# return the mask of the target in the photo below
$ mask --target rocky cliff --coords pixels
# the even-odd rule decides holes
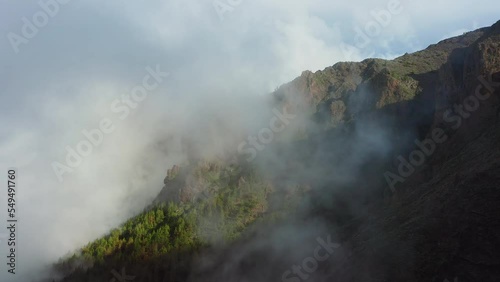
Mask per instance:
[[[289,107],[290,111],[307,117],[308,122],[302,124],[306,136],[289,142],[271,144],[252,164],[241,160],[230,163],[218,160],[202,160],[169,168],[160,195],[146,212],[104,238],[85,247],[82,256],[88,262],[85,269],[74,265],[80,256],[59,263],[66,276],[65,281],[109,281],[109,269],[124,267],[143,281],[217,281],[302,281],[306,277],[312,281],[446,281],[500,281],[500,275],[500,216],[500,147],[499,100],[500,88],[500,23],[439,42],[422,51],[402,56],[393,60],[369,59],[359,62],[342,62],[315,73],[306,70],[301,76],[273,92],[276,105]],[[326,261],[317,264],[314,270],[306,273],[284,272],[290,265],[308,257],[295,252],[320,233],[333,236],[339,245]],[[154,234],[146,239],[144,232]]]

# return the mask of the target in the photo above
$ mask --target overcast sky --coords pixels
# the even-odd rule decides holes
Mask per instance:
[[[159,192],[167,168],[180,160],[161,153],[161,144],[172,129],[193,121],[185,118],[187,111],[200,112],[204,107],[226,110],[228,101],[266,94],[307,70],[316,71],[345,60],[357,61],[367,57],[393,58],[406,52],[416,51],[445,38],[492,24],[499,20],[500,4],[497,0],[472,1],[454,0],[389,1],[385,0],[340,1],[252,0],[152,0],[148,1],[44,0],[51,15],[36,1],[0,0],[0,167],[1,183],[5,183],[7,168],[18,167],[18,270],[17,281],[25,281],[22,275],[35,274],[61,256],[100,236],[142,209]],[[77,167],[58,175],[54,170],[54,163],[66,165],[67,146],[74,149],[85,138],[82,131],[98,128],[103,120],[112,121],[113,132],[103,134],[103,139]],[[141,86],[146,76],[151,89],[145,99],[130,106],[121,99],[137,86]],[[7,188],[2,184],[0,196],[0,226],[5,225]],[[1,259],[0,280],[13,278],[6,273],[5,259]],[[6,245],[4,240],[0,246],[0,254],[5,258]],[[118,105],[128,107],[130,112],[116,110]],[[150,72],[161,73],[158,81]]]

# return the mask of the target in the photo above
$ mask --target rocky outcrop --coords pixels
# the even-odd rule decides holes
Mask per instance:
[[[339,63],[315,73],[307,71],[291,82],[282,86],[273,93],[275,100],[290,112],[308,114],[316,125],[309,129],[317,135],[289,144],[277,144],[262,153],[264,180],[260,181],[262,204],[252,207],[252,215],[263,215],[280,207],[273,202],[284,203],[292,195],[304,197],[308,209],[298,221],[304,223],[319,220],[328,224],[330,231],[338,236],[341,247],[314,271],[315,281],[451,281],[500,281],[499,235],[500,231],[500,161],[500,21],[492,26],[439,42],[422,51],[404,55],[391,61],[378,59]],[[220,249],[210,251],[209,261],[204,259],[200,274],[189,281],[234,281],[276,281],[290,264],[281,253],[271,253],[264,243],[274,227],[269,225],[264,232],[255,232]],[[188,165],[174,166],[167,171],[164,186],[154,203],[173,201],[193,203],[202,195],[216,195],[223,186],[236,188],[233,200],[238,201],[240,190],[255,191],[254,175],[241,163],[232,164],[222,161],[198,161],[193,155]],[[353,129],[361,119],[373,119],[381,117],[391,125],[393,146],[389,159],[370,155],[353,158],[358,144],[352,144]],[[390,189],[383,171],[397,172],[401,157],[407,159],[419,149],[426,160]],[[441,130],[446,140],[427,147],[428,154],[413,141],[433,140],[436,130]],[[344,180],[344,174],[354,173],[350,163],[354,159],[357,163],[354,179]],[[415,132],[412,138],[399,137],[408,131]],[[294,234],[280,234],[280,240]],[[293,246],[282,245],[283,249],[293,249]]]

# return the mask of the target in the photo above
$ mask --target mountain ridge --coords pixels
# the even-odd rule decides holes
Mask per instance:
[[[500,246],[494,235],[500,225],[494,214],[500,214],[495,205],[500,198],[495,186],[498,182],[500,151],[493,141],[498,139],[499,89],[495,88],[488,99],[480,102],[480,110],[470,111],[470,117],[461,119],[462,125],[455,130],[444,114],[473,94],[481,83],[480,76],[500,83],[500,21],[493,25],[433,44],[426,49],[391,60],[367,59],[360,62],[341,62],[317,72],[304,71],[301,76],[273,91],[274,104],[312,120],[294,131],[301,136],[288,144],[271,144],[251,164],[240,159],[233,164],[220,160],[200,160],[174,166],[168,171],[162,191],[148,209],[108,235],[84,247],[82,253],[61,261],[57,266],[63,281],[110,281],[110,270],[124,267],[140,281],[192,281],[274,281],[282,278],[280,269],[287,269],[291,262],[282,257],[285,251],[270,251],[266,249],[297,246],[286,240],[279,243],[271,239],[286,230],[297,231],[313,222],[322,222],[310,228],[317,233],[302,235],[308,239],[331,231],[342,247],[311,275],[318,281],[442,281],[451,275],[460,277],[460,281],[497,281],[500,276],[498,269],[499,257],[490,251]],[[383,175],[388,171],[398,172],[397,155],[406,158],[418,148],[413,140],[428,140],[435,129],[442,129],[449,138],[419,167],[392,191]],[[265,258],[273,258],[275,271],[266,263]],[[366,150],[358,146],[374,146]]]

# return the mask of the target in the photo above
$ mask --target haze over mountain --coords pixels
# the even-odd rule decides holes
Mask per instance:
[[[441,281],[459,276],[461,281],[495,281],[498,277],[495,239],[497,187],[496,96],[483,102],[470,118],[457,118],[457,112],[447,113],[452,122],[444,120],[444,113],[476,90],[480,77],[499,79],[498,24],[498,4],[494,0],[475,3],[444,1],[400,2],[401,9],[360,49],[358,27],[364,30],[391,2],[345,3],[282,1],[244,1],[221,14],[212,1],[188,2],[109,3],[67,1],[27,43],[13,44],[11,33],[22,35],[23,23],[43,8],[35,1],[19,3],[1,2],[3,40],[0,44],[2,93],[0,143],[1,167],[19,167],[19,271],[15,277],[2,270],[1,281],[33,281],[56,278],[66,281],[109,281],[123,267],[140,282],[154,274],[175,281],[276,281],[295,264],[300,264],[318,246],[318,238],[330,238],[339,245],[334,254],[312,274],[308,281],[375,281],[380,280]],[[426,140],[436,128],[445,128],[450,140],[437,147],[431,157],[402,183],[387,184],[387,170],[400,178],[398,156],[407,157],[416,147],[414,139]],[[69,157],[85,139],[92,144],[88,156]],[[145,85],[145,76],[149,86],[145,100],[130,98],[135,87]],[[272,129],[271,142],[262,142],[258,135],[266,128]],[[444,38],[459,35],[419,52],[415,52]],[[85,245],[82,256],[69,257]],[[273,130],[283,121],[285,130]],[[247,136],[257,136],[258,146]]]
[[[444,281],[451,275],[463,281],[496,281],[500,276],[497,265],[499,243],[496,236],[498,224],[498,147],[496,143],[500,113],[500,21],[492,26],[439,42],[423,51],[405,55],[392,60],[368,59],[358,63],[339,63],[315,73],[306,71],[299,77],[273,91],[272,100],[259,106],[273,105],[275,117],[266,116],[252,143],[252,135],[235,150],[221,150],[208,156],[203,153],[195,140],[186,139],[182,146],[190,157],[168,170],[162,191],[147,209],[104,237],[87,245],[77,254],[60,261],[55,268],[66,277],[62,281],[104,281],[121,267],[140,281],[300,281]],[[318,243],[326,254],[319,256]],[[271,120],[266,131],[265,120]],[[269,131],[273,137],[266,141]]]

